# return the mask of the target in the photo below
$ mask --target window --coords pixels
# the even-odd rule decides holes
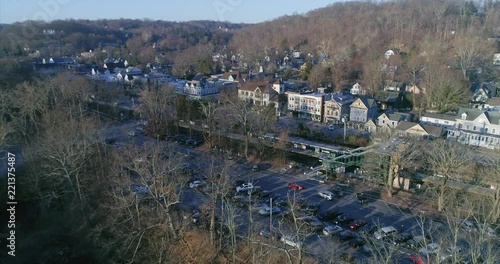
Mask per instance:
[[[476,131],[476,126],[473,126],[473,130]]]
[[[496,131],[495,130],[494,128],[492,131],[492,132],[494,135]]]

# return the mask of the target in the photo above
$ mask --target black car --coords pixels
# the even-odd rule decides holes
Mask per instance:
[[[266,190],[264,190],[260,192],[259,191],[258,195],[260,199],[269,198],[273,195],[273,192]]]
[[[374,223],[370,223],[358,229],[359,232],[366,235],[371,235],[375,233],[373,232],[376,232],[378,228],[377,225],[373,224]]]
[[[356,237],[356,233],[353,232],[349,230],[345,230],[337,234],[336,238],[340,241],[347,241],[352,239]]]
[[[349,245],[354,248],[357,248],[364,245],[366,243],[365,239],[361,238],[357,237],[359,238],[354,239],[349,242]]]
[[[317,217],[322,221],[331,221],[335,219],[337,217],[343,214],[344,213],[338,210],[333,210],[331,211],[327,211],[323,213],[318,214]]]
[[[332,188],[332,193],[339,198],[343,197],[345,195],[343,191],[339,189],[334,188],[333,190]]]
[[[359,203],[364,204],[368,203],[369,201],[369,200],[366,196],[366,194],[362,193],[357,193],[356,196],[359,202]]]
[[[339,225],[347,224],[353,221],[354,219],[353,217],[348,214],[342,214],[335,218],[333,222],[334,224]]]
[[[316,215],[316,214],[319,210],[320,209],[320,205],[315,203],[310,203],[302,207],[303,212],[307,215]]]
[[[393,244],[395,245],[399,245],[404,243],[412,239],[412,235],[410,233],[406,232],[402,233],[401,233],[393,240]]]

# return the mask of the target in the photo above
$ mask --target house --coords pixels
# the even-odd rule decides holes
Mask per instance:
[[[319,93],[305,92],[294,92],[288,91],[284,93],[287,95],[288,103],[287,111],[295,117],[321,122],[323,119],[324,101],[330,100],[331,96],[330,94]]]
[[[376,125],[380,127],[386,127],[391,129],[396,128],[398,124],[402,121],[411,121],[411,115],[406,113],[382,113],[377,119]]]
[[[488,99],[491,98],[496,97],[498,94],[496,84],[493,82],[485,82],[481,83],[476,83],[472,85],[471,86],[471,92],[473,93],[471,101],[471,106],[477,108],[482,108]]]
[[[419,87],[416,85],[412,85],[410,86],[406,86],[406,87],[405,91],[409,93],[418,94],[425,94],[426,92],[424,87]]]
[[[273,83],[272,88],[279,94],[284,94],[285,92],[285,83],[280,79],[279,79]]]
[[[441,114],[428,112],[423,112],[420,118],[420,124],[439,126],[448,129],[454,129],[456,124],[456,116],[454,115]]]
[[[498,66],[500,66],[500,53],[495,53],[494,56],[493,61],[493,65]]]
[[[196,80],[186,81],[184,85],[177,87],[177,93],[185,95],[191,99],[200,99],[212,97],[216,97],[219,95],[221,87],[223,86],[223,82],[218,81],[211,79],[205,78],[199,79],[201,80]]]
[[[500,112],[500,97],[496,97],[492,98],[489,98],[486,102],[483,107],[483,110],[492,111]]]
[[[362,87],[359,83],[355,83],[357,84],[354,84],[350,90],[350,93],[354,95],[364,95],[366,94],[366,90],[362,88]]]
[[[355,98],[351,94],[345,93],[340,92],[340,93],[333,93],[330,100],[325,100],[324,105],[324,109],[323,114],[324,112],[323,123],[329,123],[338,124],[342,123],[342,117],[349,116],[350,110],[350,105],[354,102]]]
[[[276,109],[276,115],[279,116],[281,115],[285,102],[281,96],[275,91],[270,83],[264,81],[262,82],[245,82],[238,90],[238,97],[242,100],[247,100],[256,105],[265,106],[273,104]]]
[[[392,91],[401,92],[405,90],[405,84],[403,83],[398,82],[394,81],[388,81],[384,87],[384,91]]]
[[[401,103],[403,99],[403,95],[398,91],[380,91],[375,97],[375,99],[380,106],[382,110],[386,110],[399,109],[401,105]]]
[[[364,125],[364,130],[368,132],[375,132],[377,131],[377,127],[375,123],[372,119],[369,119]]]
[[[441,127],[429,125],[422,125],[418,123],[413,122],[401,121],[396,128],[396,132],[401,136],[409,136],[425,138],[429,138],[429,139],[442,137],[445,133]]]
[[[500,112],[492,112],[474,108],[460,108],[456,117],[456,125],[454,130],[448,130],[448,139],[453,139],[463,144],[489,148],[491,149],[500,148]]]
[[[352,103],[350,107],[349,120],[351,122],[355,122],[366,123],[369,119],[373,119],[376,117],[378,108],[375,99],[363,96],[358,98]]]
[[[243,73],[237,70],[232,70],[228,72],[225,72],[220,78],[220,80],[225,81],[235,82],[239,82],[241,83],[246,82],[249,76],[249,74]]]

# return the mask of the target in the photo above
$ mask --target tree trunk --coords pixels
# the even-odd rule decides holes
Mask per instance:
[[[500,190],[499,186],[496,186],[496,189],[494,197],[492,212],[492,222],[495,222],[499,220],[500,216]]]
[[[248,157],[249,142],[250,140],[250,132],[247,132],[245,136],[245,157]]]
[[[445,174],[444,179],[444,181],[440,188],[439,194],[438,197],[438,211],[443,211],[444,207],[444,195],[448,179],[448,178]]]
[[[166,212],[168,224],[175,239],[176,238],[178,237],[173,222],[170,212],[169,208],[168,210],[167,208]]]

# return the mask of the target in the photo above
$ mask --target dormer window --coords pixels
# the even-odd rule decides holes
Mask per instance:
[[[464,120],[468,119],[467,118],[467,114],[465,113],[464,113],[461,115],[461,119]]]

